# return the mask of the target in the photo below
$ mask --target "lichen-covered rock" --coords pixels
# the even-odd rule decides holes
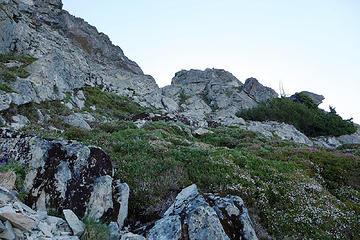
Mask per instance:
[[[122,183],[118,180],[117,180],[115,181],[114,182],[114,187],[117,193],[115,194],[116,202],[118,203],[119,207],[118,215],[117,219],[117,223],[120,229],[124,226],[125,219],[127,218],[128,212],[128,201],[130,192],[130,188],[129,187],[126,183]]]
[[[338,137],[330,137],[320,136],[322,137],[313,138],[313,143],[317,146],[325,148],[334,149],[342,145],[340,141],[336,138]]]
[[[243,201],[240,197],[236,196],[219,197],[213,194],[209,194],[205,196],[207,200],[217,213],[227,235],[232,239],[257,239],[252,223],[247,210]]]
[[[10,240],[16,240],[16,236],[14,232],[14,230],[10,222],[9,221],[5,221],[5,224],[3,224],[5,228],[5,230],[0,233],[0,237],[1,239]]]
[[[13,226],[18,228],[24,231],[29,231],[36,225],[36,221],[35,221],[32,219],[16,212],[14,209],[9,206],[4,206],[0,208],[0,219],[4,221],[9,221],[12,225]]]
[[[70,125],[74,127],[79,127],[87,130],[91,130],[91,128],[90,126],[85,119],[84,120],[83,114],[79,113],[75,113],[68,116],[64,117],[64,121]]]
[[[25,179],[25,190],[27,194],[25,201],[30,206],[36,209],[43,210],[50,209],[54,211],[60,212],[64,209],[71,209],[78,217],[83,217],[85,213],[92,213],[96,219],[117,216],[114,210],[112,197],[112,179],[113,171],[112,164],[107,154],[97,147],[87,147],[76,142],[62,140],[56,141],[50,141],[36,137],[29,136],[16,132],[5,129],[0,129],[0,145],[1,155],[6,153],[17,163],[22,164],[29,169]],[[95,209],[94,202],[101,202]],[[99,187],[99,182],[103,183],[103,186]],[[101,181],[106,178],[109,181]]]
[[[155,222],[154,226],[149,230],[147,235],[148,239],[166,239],[170,240],[185,239],[248,239],[257,239],[256,235],[246,208],[241,198],[234,196],[229,196],[225,198],[218,197],[212,194],[200,194],[197,189],[196,185],[191,185],[180,192],[173,203],[165,213],[163,218]]]
[[[204,128],[199,128],[195,130],[194,129],[193,134],[196,136],[201,136],[206,134],[210,134],[213,133],[213,132]]]
[[[127,233],[121,236],[121,240],[145,240],[145,238],[143,236],[131,233]]]
[[[73,234],[76,236],[81,236],[85,229],[85,224],[79,220],[77,216],[69,209],[64,209],[63,212],[64,216],[66,220],[69,225],[69,226],[72,230]]]
[[[25,116],[19,115],[14,115],[16,116],[12,116],[12,123],[10,125],[11,128],[15,130],[18,130],[24,127],[29,121]]]
[[[291,141],[296,143],[305,144],[311,146],[313,145],[313,142],[307,137],[293,126],[288,124],[275,122],[274,121],[264,122],[250,121],[245,125],[240,126],[240,128],[248,131],[260,133],[266,137],[272,138],[274,137],[278,137],[282,140]]]

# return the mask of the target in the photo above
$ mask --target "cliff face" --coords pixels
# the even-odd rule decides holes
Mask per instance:
[[[126,57],[120,47],[113,45],[106,35],[97,31],[95,27],[91,26],[83,20],[75,17],[63,10],[61,1],[21,0],[0,0],[5,11],[0,11],[0,54],[29,55],[38,59],[25,68],[31,75],[25,78],[18,78],[8,83],[15,93],[1,93],[2,104],[1,109],[7,109],[11,103],[22,104],[31,101],[39,102],[48,99],[54,99],[63,98],[65,93],[82,87],[86,85],[97,86],[106,90],[125,95],[136,93],[141,94],[150,92],[158,88],[154,79],[150,75],[145,75],[137,64]]]

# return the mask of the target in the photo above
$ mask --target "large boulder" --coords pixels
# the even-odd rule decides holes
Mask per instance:
[[[258,103],[260,102],[264,102],[269,99],[278,97],[278,94],[272,89],[268,87],[266,87],[260,84],[257,79],[253,78],[248,78],[245,82],[244,86],[243,87],[243,91],[247,93],[249,96],[250,97]]]
[[[191,185],[180,192],[177,196],[175,201],[164,214],[164,217],[157,221],[152,228],[148,231],[147,236],[148,240],[157,239],[165,239],[170,240],[187,239],[191,240],[196,239],[257,239],[250,217],[244,203],[240,197],[233,196],[221,197],[211,194],[201,194],[197,189],[196,185]]]
[[[26,204],[34,209],[43,211],[49,209],[53,211],[60,212],[64,209],[71,209],[77,216],[82,217],[86,214],[91,216],[96,219],[104,219],[117,217],[118,213],[113,209],[117,209],[118,202],[112,200],[112,195],[113,189],[112,184],[113,169],[112,164],[108,156],[104,151],[97,147],[88,147],[76,142],[61,140],[57,140],[51,141],[36,137],[30,136],[4,129],[0,129],[0,159],[11,159],[16,163],[21,164],[28,169],[25,180],[24,190],[26,191],[27,195],[25,199]]]
[[[317,105],[321,104],[325,98],[323,95],[316,94],[308,91],[301,91],[300,93],[305,95],[311,98],[313,102]],[[293,94],[295,95],[290,96],[290,99],[295,102],[302,102],[300,101],[302,100],[298,99],[298,95],[297,94]]]

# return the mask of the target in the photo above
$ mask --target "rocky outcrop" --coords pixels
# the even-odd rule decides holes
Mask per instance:
[[[25,199],[25,203],[34,209],[43,211],[50,210],[55,211],[60,213],[63,209],[71,209],[78,216],[82,218],[85,214],[96,219],[111,219],[119,215],[116,211],[118,203],[112,199],[113,186],[112,183],[113,169],[112,164],[108,156],[100,148],[94,147],[87,147],[78,143],[64,140],[50,141],[36,137],[28,136],[5,129],[0,129],[0,159],[11,159],[18,164],[22,165],[28,169],[25,180],[24,190],[26,191],[27,195]],[[127,201],[128,196],[122,202]]]
[[[249,98],[250,97],[258,103],[267,101],[268,99],[277,97],[278,95],[274,90],[268,87],[266,87],[260,84],[257,79],[253,78],[248,78],[250,79],[247,79],[243,87],[243,91],[248,94]]]
[[[323,95],[316,94],[311,92],[305,91],[304,91],[300,92],[300,93],[305,95],[311,98],[316,105],[320,105],[325,98]],[[290,96],[290,99],[293,101],[297,102],[301,102],[301,100],[297,98],[297,94],[293,94],[295,95]]]
[[[357,126],[358,130],[353,134],[349,135],[345,135],[337,137],[328,137],[324,136],[312,139],[315,145],[325,148],[334,149],[346,144],[360,144],[360,125],[354,124]]]
[[[235,125],[244,124],[243,120],[235,116],[235,113],[241,109],[245,109],[255,107],[259,103],[278,96],[276,92],[270,88],[263,86],[254,78],[247,79],[244,85],[237,78],[227,71],[220,69],[207,69],[203,71],[194,69],[187,71],[183,70],[176,73],[170,85],[137,99],[142,105],[150,105],[159,108],[164,109],[168,112],[182,115],[195,125],[205,127],[210,126],[209,121],[224,125]]]
[[[166,239],[170,240],[185,239],[236,239],[257,239],[256,235],[244,203],[240,197],[233,196],[221,197],[211,194],[200,194],[197,189],[196,185],[192,185],[180,191],[175,201],[165,213],[163,218],[157,221],[147,234],[147,239]]]
[[[158,88],[156,82],[151,76],[145,75],[137,64],[126,57],[121,49],[113,44],[105,34],[99,32],[82,19],[72,16],[67,12],[63,10],[61,0],[44,1],[40,0],[0,0],[4,8],[11,17],[10,19],[3,11],[0,11],[0,54],[9,53],[17,55],[29,55],[38,59],[25,68],[31,75],[26,78],[18,78],[8,83],[15,92],[11,93],[0,91],[0,109],[3,110],[9,107],[11,103],[19,105],[32,101],[38,102],[49,99],[65,98],[65,92],[71,92],[86,85],[98,86],[109,91],[125,95],[142,94],[151,92]]]
[[[249,121],[245,125],[241,126],[240,127],[240,128],[248,131],[260,133],[266,137],[270,138],[274,138],[278,137],[282,140],[284,140],[307,145],[312,146],[313,142],[307,137],[293,126],[288,124],[275,122],[274,121],[264,122]]]

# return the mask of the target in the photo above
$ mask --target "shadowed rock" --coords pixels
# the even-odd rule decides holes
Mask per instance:
[[[29,169],[25,177],[26,204],[38,210],[43,210],[50,209],[59,213],[64,209],[71,209],[78,217],[83,217],[85,213],[91,214],[96,219],[117,217],[114,207],[112,196],[112,177],[113,171],[112,164],[107,154],[97,147],[87,147],[81,144],[74,142],[62,140],[56,141],[50,141],[36,137],[28,136],[15,132],[4,129],[0,129],[0,149],[3,154],[8,151],[9,157],[14,159],[14,162],[24,165]],[[99,183],[103,184],[99,188]]]

